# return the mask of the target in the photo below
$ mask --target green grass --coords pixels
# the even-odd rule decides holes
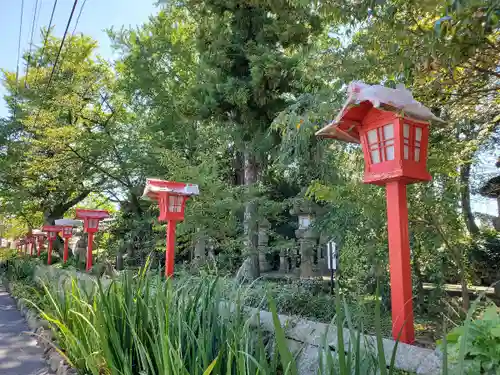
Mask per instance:
[[[166,281],[162,276],[144,269],[136,273],[129,271],[123,273],[106,288],[97,281],[94,285],[94,292],[88,294],[80,288],[77,280],[72,280],[64,291],[59,285],[48,282],[40,289],[30,289],[25,265],[12,265],[16,271],[11,274],[24,276],[14,289],[17,295],[32,300],[33,306],[37,306],[42,317],[49,321],[56,330],[57,344],[69,363],[85,374],[135,375],[152,374],[235,375],[258,374],[299,374],[296,353],[288,349],[286,334],[278,319],[278,304],[272,294],[264,292],[261,306],[273,313],[275,334],[271,335],[252,323],[243,306],[252,285],[245,287],[234,285],[229,291],[225,282],[213,277],[187,277]],[[374,328],[378,355],[364,351],[363,338],[354,325],[354,317],[346,300],[337,286],[334,301],[334,310],[340,312],[333,318],[339,344],[335,353],[331,351],[325,335],[318,359],[319,375],[377,374],[386,375],[402,375],[408,373],[394,369],[394,353],[387,362],[382,343],[381,305],[379,297],[374,299]],[[465,359],[466,348],[461,346],[454,367],[461,374],[468,374]],[[345,347],[342,327],[347,327],[350,336]],[[466,333],[470,327],[467,321],[473,317],[471,312],[463,327]],[[447,356],[443,355],[443,364],[447,363]],[[442,349],[447,352],[445,340]],[[449,371],[444,367],[443,375]]]

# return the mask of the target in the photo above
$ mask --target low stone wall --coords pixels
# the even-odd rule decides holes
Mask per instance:
[[[286,338],[290,349],[297,355],[297,360],[300,375],[317,375],[319,366],[318,356],[322,355],[324,341],[335,355],[338,347],[337,334],[337,327],[335,326],[304,319],[298,317],[283,315],[278,315],[280,322],[285,331]],[[440,356],[436,351],[405,344],[398,342],[396,351],[395,362],[395,368],[422,375],[438,375],[442,373]],[[46,266],[38,266],[35,271],[35,279],[39,282],[43,280],[57,280],[60,285],[60,290],[64,290],[72,280],[77,280],[80,287],[90,293],[95,287],[95,277],[80,272],[64,270]],[[263,330],[271,333],[275,333],[272,312],[251,308],[247,308],[251,319],[250,324],[254,326],[260,325]],[[361,335],[361,350],[377,354],[376,337],[368,335]],[[383,339],[384,352],[386,363],[390,363],[393,351],[396,345],[395,341],[388,339]],[[351,341],[351,332],[347,329],[343,329],[344,349],[348,349]],[[105,287],[112,281],[108,278],[102,278],[101,281]]]

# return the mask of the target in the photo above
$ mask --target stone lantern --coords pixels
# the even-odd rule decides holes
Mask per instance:
[[[313,202],[300,197],[295,202],[292,209],[290,210],[290,214],[298,217],[298,228],[295,233],[299,243],[301,263],[300,264],[300,277],[314,277],[314,260],[319,234],[312,229],[312,224],[319,208],[319,206]]]

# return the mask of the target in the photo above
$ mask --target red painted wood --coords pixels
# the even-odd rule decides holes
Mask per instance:
[[[53,244],[53,240],[51,240],[49,239],[48,253],[47,264],[50,265],[51,265],[51,260]]]
[[[93,241],[94,233],[92,232],[88,232],[88,245],[86,261],[86,269],[87,273],[92,267],[92,259]]]
[[[392,325],[393,339],[398,339],[402,342],[410,344],[414,342],[414,332],[412,300],[412,285],[411,276],[410,253],[408,230],[408,214],[406,190],[406,184],[402,181],[395,181],[386,183],[387,214],[388,220],[388,234],[390,269],[391,295]]]
[[[173,276],[175,259],[175,241],[176,221],[170,219],[167,224],[167,237],[165,265],[165,276],[168,278]]]
[[[40,257],[43,244],[43,237],[38,237],[38,249],[37,256]]]
[[[68,237],[67,237],[65,237],[64,244],[64,250],[63,259],[63,263],[66,263],[68,258],[69,239]]]

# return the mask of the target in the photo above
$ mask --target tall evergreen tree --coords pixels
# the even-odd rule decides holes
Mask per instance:
[[[243,184],[249,188],[259,183],[262,173],[269,162],[270,152],[279,140],[279,136],[271,130],[271,125],[277,114],[291,104],[304,89],[307,80],[302,74],[309,46],[313,44],[314,36],[322,31],[321,17],[315,8],[309,3],[302,4],[285,1],[267,1],[263,0],[227,1],[211,0],[207,1],[191,0],[183,4],[198,22],[196,33],[196,44],[199,55],[198,83],[195,88],[194,95],[199,105],[199,118],[215,120],[231,135],[231,139],[239,153],[244,173]],[[255,200],[251,199],[246,203],[244,224],[247,250],[251,264],[251,277],[259,277],[257,245],[257,209]]]

